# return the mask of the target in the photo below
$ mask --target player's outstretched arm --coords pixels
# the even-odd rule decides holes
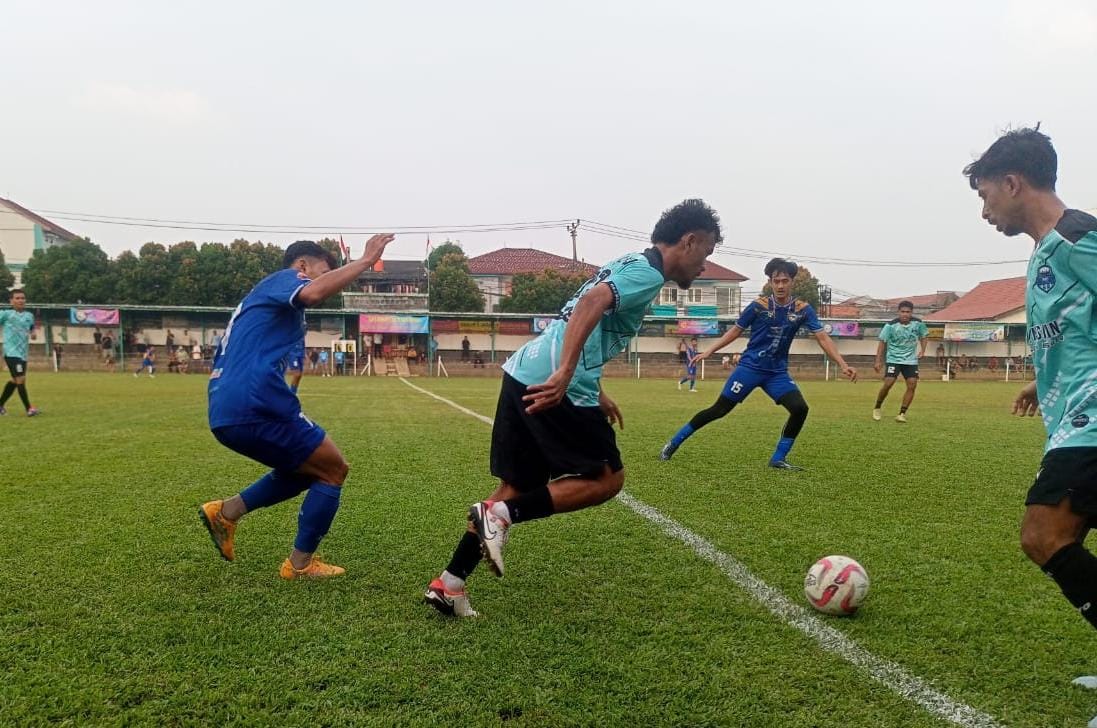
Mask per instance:
[[[704,351],[694,356],[691,360],[691,364],[707,358],[735,340],[743,333],[743,329],[737,325],[733,325],[725,334],[712,345]]]
[[[614,293],[608,284],[600,283],[592,288],[581,297],[567,321],[559,366],[544,383],[529,386],[523,399],[527,404],[526,412],[532,414],[556,406],[563,398],[575,372],[582,349],[587,339],[599,322],[603,314],[614,306]]]
[[[834,361],[839,367],[844,375],[852,382],[856,382],[858,377],[856,369],[848,365],[837,349],[831,338],[824,331],[820,330],[814,333],[818,343],[827,356]]]
[[[393,234],[379,234],[371,237],[367,242],[362,257],[343,266],[323,274],[312,281],[297,294],[296,300],[305,307],[311,307],[319,304],[354,281],[364,272],[372,267],[381,256],[386,246],[395,239]]]

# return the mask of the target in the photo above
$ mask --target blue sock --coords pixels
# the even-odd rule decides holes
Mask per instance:
[[[310,481],[287,472],[272,471],[258,480],[240,493],[248,512],[273,505],[297,496],[309,486]]]
[[[338,508],[342,487],[320,482],[314,482],[303,500],[298,520],[298,531],[294,546],[297,550],[308,553],[314,552],[329,529]]]
[[[785,460],[793,446],[796,438],[782,437],[779,441],[775,451],[771,458],[771,462],[776,462]]]
[[[687,423],[672,437],[671,442],[674,447],[678,447],[689,437],[693,434],[695,430],[691,424]]]

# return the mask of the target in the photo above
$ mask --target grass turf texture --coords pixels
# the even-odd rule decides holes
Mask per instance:
[[[298,500],[248,516],[238,530],[236,563],[219,560],[196,516],[201,501],[236,493],[264,470],[219,446],[205,428],[204,380],[197,377],[40,374],[28,384],[44,415],[28,420],[17,406],[1,421],[0,564],[0,724],[241,725],[433,724],[598,725],[659,724],[781,726],[847,725],[926,726],[943,724],[769,614],[713,567],[618,503],[516,527],[507,551],[507,578],[498,581],[482,566],[469,583],[480,620],[446,621],[418,602],[427,583],[447,562],[469,504],[494,487],[486,469],[490,428],[391,379],[305,379],[304,408],[330,432],[353,465],[342,507],[320,551],[349,574],[327,583],[284,583],[275,574],[292,541]],[[925,382],[905,424],[869,419],[877,384],[805,383],[811,414],[790,460],[811,470],[789,474],[764,468],[785,416],[760,393],[689,440],[668,464],[656,460],[663,441],[717,393],[717,382],[704,382],[701,396],[677,391],[672,381],[608,380],[606,389],[623,407],[626,429],[620,436],[629,492],[708,539],[799,603],[806,568],[823,554],[846,553],[863,562],[874,583],[865,607],[856,618],[830,621],[867,648],[1009,726],[1080,726],[1097,710],[1094,694],[1068,686],[1074,675],[1094,672],[1094,634],[1016,545],[1023,497],[1039,461],[1043,436],[1039,423],[1007,416],[1017,385]],[[494,413],[497,381],[416,379],[416,383],[490,417]],[[885,408],[892,417],[900,404],[897,388]]]

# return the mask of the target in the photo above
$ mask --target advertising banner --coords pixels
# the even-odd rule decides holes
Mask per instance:
[[[428,327],[429,317],[423,316],[392,314],[359,314],[359,332],[365,333],[428,334]]]
[[[944,339],[948,341],[961,342],[993,342],[1006,340],[1005,325],[994,323],[972,322],[964,322],[962,323],[949,323],[945,325]]]
[[[719,335],[720,331],[719,321],[715,320],[679,320],[671,333],[675,335],[706,336],[714,336]]]
[[[860,322],[854,321],[840,321],[836,322],[826,322],[824,325],[824,331],[832,337],[838,338],[861,337],[862,333]]]
[[[73,308],[70,308],[70,322],[73,324],[117,326],[120,320],[118,309]]]

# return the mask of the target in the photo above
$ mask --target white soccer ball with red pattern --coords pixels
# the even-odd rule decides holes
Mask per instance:
[[[849,557],[840,555],[831,555],[820,559],[810,568],[805,578],[804,587],[805,596],[814,608],[824,613],[836,615],[851,615],[858,609],[868,594],[870,584],[867,572],[857,561]]]

